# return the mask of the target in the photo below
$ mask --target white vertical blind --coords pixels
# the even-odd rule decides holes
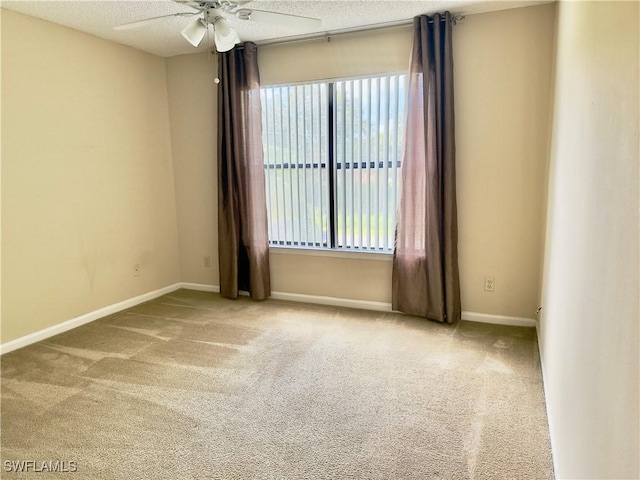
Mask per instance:
[[[338,196],[336,248],[388,251],[393,250],[399,175],[397,173],[401,160],[405,113],[406,75],[394,75],[382,77],[335,82],[336,167],[338,182],[337,192]]]
[[[328,90],[326,82],[320,84],[261,88],[263,142],[269,239],[271,245],[328,247],[329,218],[327,196],[322,191],[327,187],[328,136],[327,107],[324,103]]]
[[[395,220],[405,115],[406,75],[387,76],[334,82],[331,87],[327,82],[292,86],[267,87],[261,89],[264,159],[270,245],[297,246],[373,251],[393,251]],[[329,103],[333,104],[333,118],[329,118]],[[333,151],[329,151],[331,134],[333,142]],[[335,210],[330,210],[331,198]]]

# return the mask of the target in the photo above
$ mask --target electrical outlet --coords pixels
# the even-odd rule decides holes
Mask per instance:
[[[485,281],[484,288],[485,291],[493,292],[495,288],[495,277],[485,277]]]
[[[140,276],[140,266],[139,264],[135,264],[133,267],[133,276],[136,277]]]
[[[204,259],[204,266],[205,268],[209,268],[211,267],[211,263],[210,256],[205,256]]]

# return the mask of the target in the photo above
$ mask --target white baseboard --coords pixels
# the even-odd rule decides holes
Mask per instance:
[[[46,339],[77,327],[101,318],[118,312],[156,298],[181,288],[181,284],[174,284],[169,286],[150,292],[98,309],[55,325],[46,328],[4,343],[0,345],[0,355],[7,353],[26,346]]]
[[[273,292],[270,298],[278,300],[283,300],[324,305],[328,305],[340,307],[356,308],[361,309],[388,312],[392,311],[390,303],[370,301],[349,299],[337,297],[322,296],[292,293],[282,292]]]
[[[304,303],[327,305],[339,307],[356,308],[368,310],[387,312],[393,312],[391,304],[392,303],[350,299],[338,297],[324,296],[283,292],[273,291],[270,298],[278,300],[283,300]],[[537,321],[530,318],[479,313],[475,312],[462,311],[462,320],[501,325],[512,326],[537,327]],[[220,292],[219,285],[210,285],[186,283],[180,283],[180,288],[212,292]],[[248,292],[240,291],[239,295],[248,296]]]
[[[181,282],[111,305],[99,309],[5,343],[0,345],[0,355],[26,346],[56,335],[114,313],[124,310],[182,288],[192,290],[210,292],[220,292],[219,286],[184,282]],[[393,311],[390,303],[351,299],[336,297],[280,292],[272,292],[271,298],[273,299],[360,309],[387,312]],[[535,320],[521,317],[513,317],[462,311],[462,320],[505,325],[535,327],[537,324]]]
[[[462,311],[462,319],[469,321],[493,324],[512,326],[534,327],[538,326],[536,320],[530,318],[498,315],[494,314],[487,314],[474,312]]]
[[[179,288],[198,291],[211,292],[219,293],[221,288],[217,285],[200,284],[194,283],[182,282],[177,284]]]
[[[298,302],[303,303],[326,305],[341,307],[355,308],[378,311],[392,311],[390,303],[348,299],[344,298],[303,294],[282,292],[273,291],[270,297],[272,299]],[[219,292],[221,288],[217,285],[213,285],[188,283],[178,283],[180,288],[200,291],[213,292]],[[243,290],[239,291],[239,296],[249,296],[249,293]]]
[[[543,390],[544,394],[546,413],[548,424],[551,449],[553,467],[554,469],[554,479],[558,479],[558,472],[557,457],[556,453],[557,451],[553,435],[554,430],[552,427],[552,418],[548,392],[546,379],[547,379],[544,359],[540,342],[539,324],[536,322],[536,335],[541,368]]]

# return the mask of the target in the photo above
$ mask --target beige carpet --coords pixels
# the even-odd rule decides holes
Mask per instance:
[[[39,470],[49,461],[74,462],[78,472],[61,474],[65,478],[102,479],[184,479],[188,478],[265,479],[553,479],[549,441],[535,329],[463,322],[451,327],[406,316],[272,301],[225,300],[214,294],[182,290],[1,357],[2,392],[2,478],[48,478],[51,474],[7,472],[7,461],[33,460]]]

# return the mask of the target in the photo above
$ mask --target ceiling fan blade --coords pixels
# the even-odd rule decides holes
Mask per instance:
[[[113,27],[115,31],[116,30],[125,30],[137,28],[156,21],[160,19],[174,17],[185,17],[197,15],[201,12],[181,12],[178,13],[153,17],[120,25]]]
[[[240,9],[235,12],[237,18],[244,20],[248,20],[273,24],[285,26],[305,28],[319,28],[322,24],[320,19],[273,12],[249,9]]]

